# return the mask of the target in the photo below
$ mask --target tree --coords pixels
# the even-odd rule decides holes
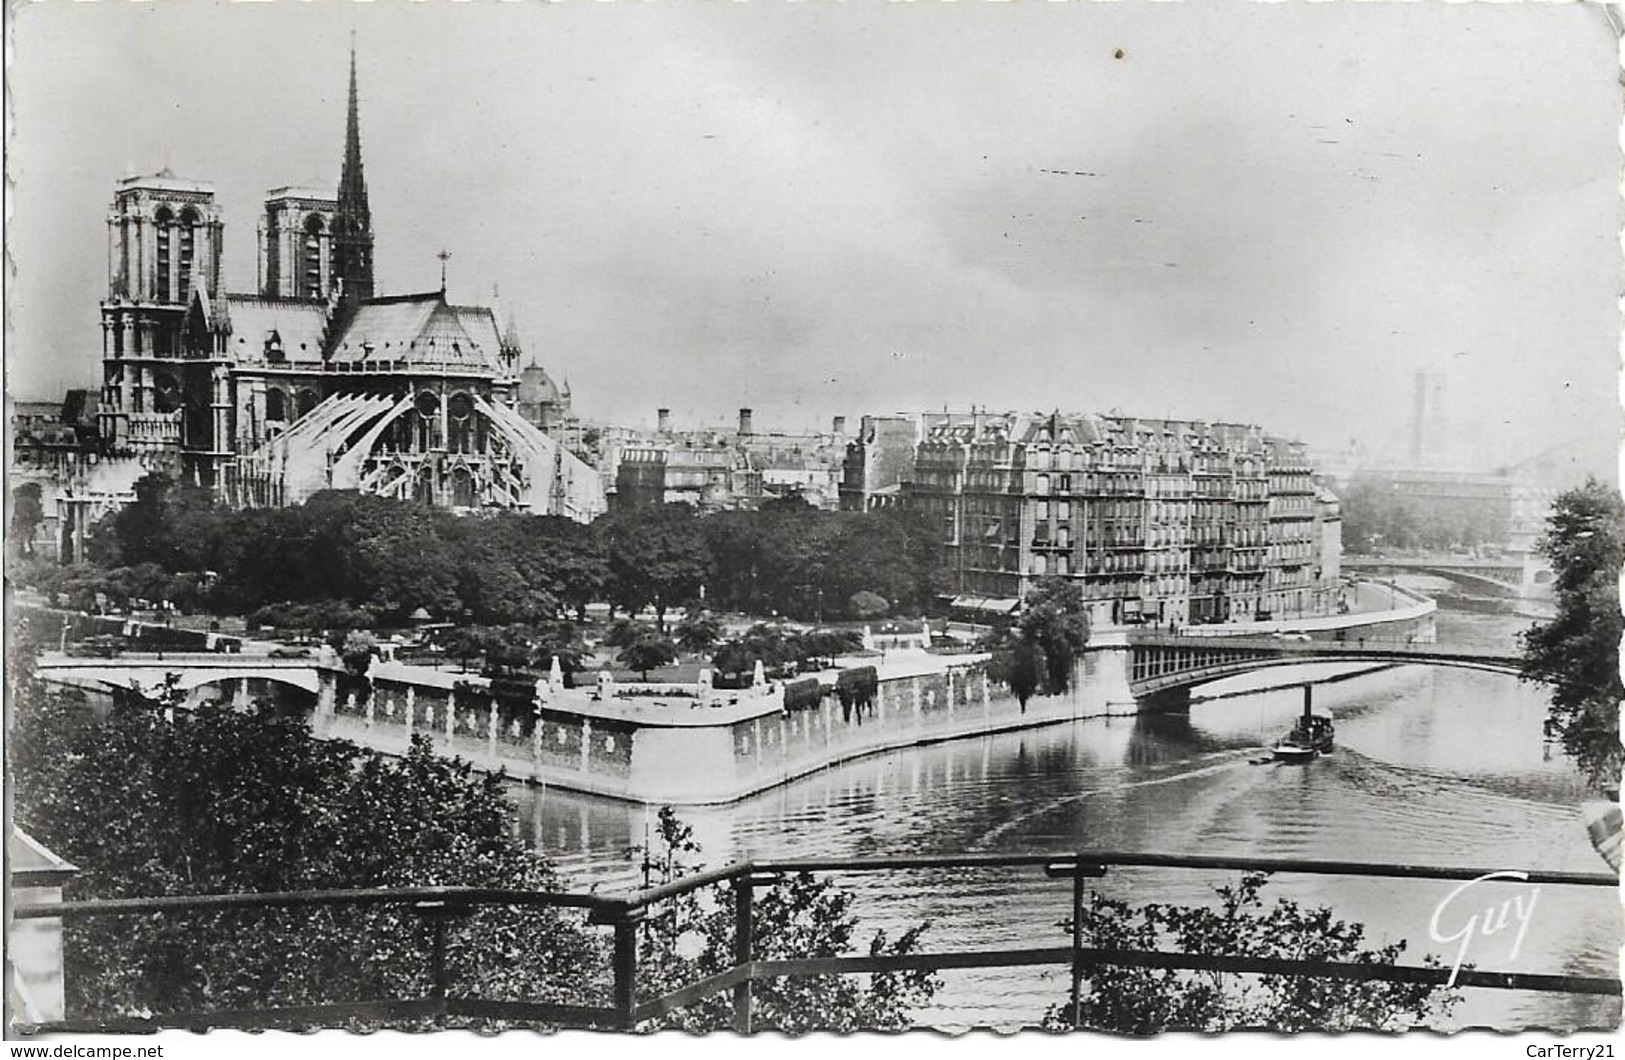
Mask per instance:
[[[1458,993],[1429,984],[1345,981],[1305,976],[1263,975],[1106,965],[1092,968],[1075,1014],[1070,999],[1050,1010],[1044,1025],[1055,1030],[1079,1026],[1147,1036],[1169,1030],[1221,1031],[1248,1028],[1294,1031],[1402,1030],[1431,1023],[1447,1014],[1459,999]],[[1334,919],[1330,908],[1308,908],[1283,897],[1266,910],[1260,895],[1268,878],[1262,873],[1246,873],[1237,886],[1216,886],[1219,907],[1148,904],[1136,907],[1096,891],[1081,912],[1083,945],[1092,948],[1287,959],[1394,966],[1407,946],[1401,941],[1375,949],[1365,948],[1363,925]],[[1427,957],[1424,966],[1441,967],[1437,958]]]
[[[886,614],[890,607],[890,603],[885,598],[867,590],[860,590],[852,595],[848,602],[849,611],[856,617],[863,620],[877,618]]]
[[[12,491],[12,512],[8,531],[17,557],[32,558],[35,553],[34,543],[37,529],[44,519],[41,485],[37,482],[24,482]]]
[[[1619,707],[1625,692],[1619,676],[1619,645],[1623,629],[1617,581],[1625,555],[1625,508],[1617,491],[1591,478],[1585,485],[1557,496],[1540,549],[1553,562],[1556,618],[1528,629],[1522,636],[1524,678],[1545,683],[1550,689],[1549,721],[1559,734],[1564,750],[1595,787],[1616,792],[1620,783],[1622,754],[1619,733]]]
[[[343,742],[314,739],[304,721],[266,709],[234,710],[211,706],[172,713],[126,706],[98,719],[70,696],[49,695],[30,682],[16,692],[20,710],[8,749],[16,822],[81,869],[67,897],[96,898],[428,885],[459,885],[547,890],[561,889],[552,868],[516,838],[503,782],[436,754],[421,736],[404,759],[391,759]],[[427,992],[428,925],[408,909],[384,906],[100,918],[72,923],[65,934],[69,1014],[90,1017],[421,996]],[[593,1002],[601,985],[602,942],[558,911],[493,906],[451,923],[447,964],[459,988],[486,998]]]
[[[719,620],[709,612],[691,612],[684,617],[677,629],[677,643],[683,650],[695,653],[703,653],[717,643],[722,634],[722,626]]]
[[[540,672],[549,672],[555,659],[559,662],[560,669],[568,685],[573,686],[574,676],[585,668],[591,653],[574,624],[566,620],[558,620],[541,624],[536,629],[531,651],[530,666]]]
[[[1015,640],[995,650],[989,661],[989,677],[1008,686],[1017,699],[1023,713],[1032,696],[1038,691],[1044,677],[1044,656],[1042,651],[1027,640]]]
[[[629,668],[640,673],[642,680],[647,681],[649,671],[674,662],[676,658],[676,647],[673,641],[657,634],[650,633],[634,639],[622,646],[618,654],[620,661]]]
[[[365,674],[374,657],[378,654],[379,644],[375,635],[365,629],[353,629],[334,636],[337,643],[335,647],[348,672],[357,676]]]
[[[1053,577],[1041,580],[1028,594],[1016,628],[1021,639],[1042,652],[1047,692],[1054,695],[1069,689],[1074,660],[1087,647],[1090,629],[1081,587],[1070,579]]]
[[[989,663],[989,676],[1009,686],[1024,709],[1031,696],[1040,690],[1053,696],[1069,689],[1076,658],[1088,645],[1090,628],[1081,588],[1066,578],[1045,578],[1028,593],[1021,616],[1013,626],[1000,626],[982,642],[993,653]]]
[[[709,568],[709,556],[699,531],[698,518],[687,505],[669,504],[661,508],[607,516],[599,523],[608,560],[612,602],[632,612],[652,604],[662,631],[666,609],[694,597],[705,582]]]
[[[752,1029],[798,1034],[820,1031],[901,1030],[911,1025],[910,1012],[929,1002],[941,982],[932,972],[878,972],[865,977],[845,975],[809,976],[758,981],[752,992]],[[710,887],[672,899],[652,909],[640,928],[640,963],[649,973],[639,985],[651,994],[663,993],[724,971],[734,965],[735,913],[731,893]],[[752,907],[752,958],[759,961],[832,957],[850,954],[858,938],[851,894],[807,873],[798,873],[756,891]],[[663,806],[651,842],[633,851],[640,858],[646,884],[657,885],[677,880],[704,868],[692,857],[702,852],[689,827]],[[725,1030],[732,1026],[732,1007],[725,991],[657,1019],[652,1028],[678,1028],[692,1032]],[[917,952],[929,924],[916,925],[894,939],[882,930],[870,937],[865,951],[872,956],[906,956]]]

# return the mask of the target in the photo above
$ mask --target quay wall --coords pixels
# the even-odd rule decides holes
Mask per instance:
[[[1133,714],[1137,708],[1126,682],[1126,647],[1107,647],[1088,651],[1080,660],[1073,687],[1065,695],[1032,697],[1024,708],[1002,686],[988,678],[982,655],[946,664],[938,655],[899,661],[881,671],[877,694],[867,707],[845,706],[828,688],[815,707],[785,711],[781,685],[727,694],[713,705],[677,695],[600,701],[584,690],[556,690],[540,705],[492,695],[489,682],[400,666],[379,667],[368,691],[331,697],[312,720],[317,735],[348,740],[390,754],[405,755],[413,736],[426,737],[436,752],[461,757],[478,768],[545,785],[636,801],[702,804],[732,801],[845,760],[883,750],[1108,714]]]

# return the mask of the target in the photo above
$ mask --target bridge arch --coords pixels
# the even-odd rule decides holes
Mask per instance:
[[[1129,662],[1129,687],[1137,699],[1181,693],[1213,681],[1274,667],[1336,663],[1365,663],[1444,666],[1520,676],[1522,672],[1518,657],[1470,649],[1441,648],[1432,644],[1392,648],[1370,647],[1342,643],[1288,648],[1265,641],[1251,644],[1156,643],[1133,646]]]
[[[215,670],[184,672],[175,685],[179,690],[190,691],[234,681],[257,680],[294,687],[313,694],[320,694],[321,679],[314,670],[255,670],[250,667],[237,671],[229,670],[223,671]]]

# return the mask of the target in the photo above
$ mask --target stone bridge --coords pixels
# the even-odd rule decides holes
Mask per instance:
[[[234,689],[240,697],[246,697],[247,681],[257,681],[289,685],[323,697],[332,697],[340,664],[330,651],[312,651],[308,655],[296,657],[226,653],[123,652],[111,657],[73,656],[58,652],[43,652],[36,662],[37,674],[43,679],[67,684],[122,689],[136,688],[149,695],[164,689],[173,676],[175,689],[189,692],[202,687],[217,685]]]
[[[1196,685],[1269,667],[1331,662],[1360,662],[1448,666],[1520,674],[1521,658],[1513,653],[1483,648],[1376,640],[1291,640],[1277,637],[1229,636],[1189,636],[1144,634],[1129,637],[1129,688],[1137,701],[1171,710],[1188,701],[1190,689]]]
[[[1525,597],[1549,593],[1552,576],[1550,566],[1544,558],[1532,553],[1514,553],[1498,559],[1479,559],[1462,556],[1441,555],[1428,557],[1384,558],[1343,557],[1341,564],[1343,570],[1367,574],[1413,572],[1447,578],[1471,588],[1509,597]]]

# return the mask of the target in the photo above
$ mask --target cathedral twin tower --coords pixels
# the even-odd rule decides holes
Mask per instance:
[[[250,295],[224,292],[221,281],[223,220],[212,187],[163,172],[118,182],[110,214],[108,295],[102,303],[103,378],[97,425],[104,457],[133,459],[211,490],[224,502],[243,505],[295,503],[320,488],[354,489],[457,508],[513,508],[585,519],[603,509],[597,474],[516,413],[518,339],[487,307],[449,305],[442,291],[379,297],[374,283],[374,239],[361,153],[355,53],[351,51],[343,164],[336,198],[310,188],[282,187],[268,193],[260,226],[258,291]]]

